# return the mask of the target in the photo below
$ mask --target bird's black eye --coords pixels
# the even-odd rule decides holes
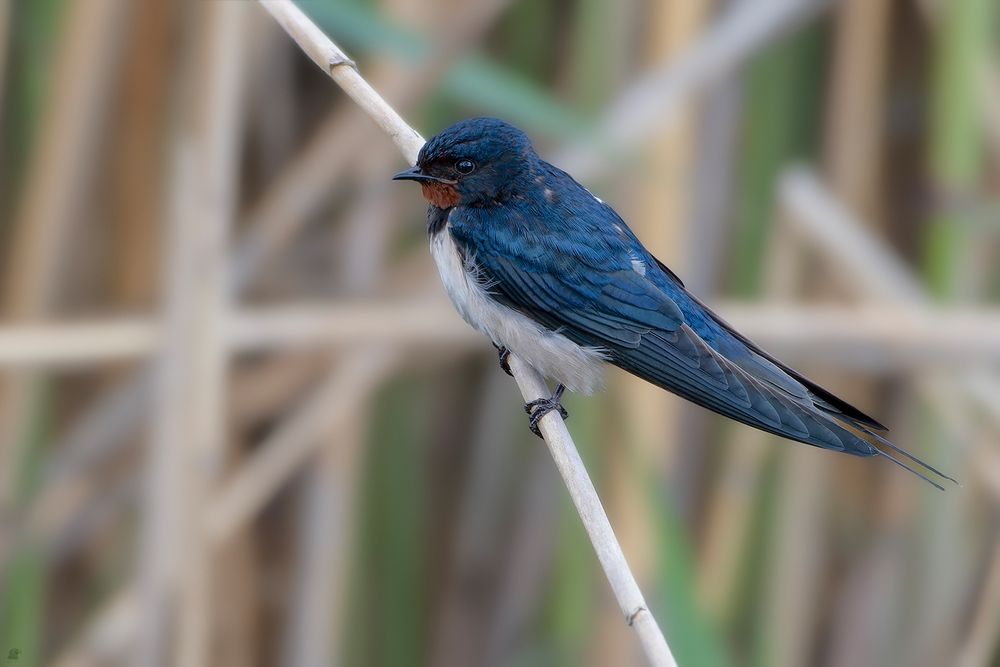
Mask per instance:
[[[476,165],[470,160],[466,159],[461,159],[456,162],[455,168],[459,173],[464,174],[468,174],[474,171]]]

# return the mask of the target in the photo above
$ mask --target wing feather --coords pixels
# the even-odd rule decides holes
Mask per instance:
[[[602,270],[557,271],[539,262],[538,258],[514,258],[493,252],[488,244],[478,243],[475,257],[478,270],[482,272],[494,297],[582,345],[606,349],[611,362],[636,375],[718,413],[775,434],[822,447],[864,455],[875,454],[873,447],[810,406],[804,389],[787,388],[765,376],[761,377],[712,348],[689,326],[676,302],[653,282],[632,269],[631,259],[626,253],[627,269],[611,262]]]
[[[893,449],[897,448],[873,431],[885,429],[877,421],[775,359],[729,325],[687,291],[678,276],[648,253],[613,210],[597,201],[566,174],[551,167],[550,177],[561,179],[565,194],[559,214],[539,218],[537,204],[492,208],[488,213],[471,209],[452,209],[447,228],[459,246],[475,250],[470,255],[494,298],[581,345],[603,350],[610,362],[654,384],[737,421],[800,442],[861,456],[888,455],[865,437],[870,437]]]

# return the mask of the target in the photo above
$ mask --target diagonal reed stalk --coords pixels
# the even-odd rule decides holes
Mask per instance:
[[[676,665],[668,645],[648,607],[629,567],[602,505],[565,424],[558,416],[550,413],[540,420],[539,427],[568,489],[627,622],[635,630],[647,658],[652,665]],[[393,140],[408,162],[413,165],[424,139],[409,126],[360,75],[349,58],[289,0],[259,0],[262,4],[310,58],[334,80]],[[526,402],[549,396],[549,390],[543,378],[533,369],[512,355],[510,359],[510,369]]]

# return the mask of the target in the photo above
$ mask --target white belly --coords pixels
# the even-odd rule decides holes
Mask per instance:
[[[497,302],[488,295],[487,289],[477,275],[475,269],[466,267],[446,225],[444,229],[431,236],[430,248],[445,288],[456,308],[465,321],[534,367],[545,376],[563,384],[571,391],[589,394],[602,385],[604,357],[600,349],[580,346],[562,335],[548,330],[524,315]]]

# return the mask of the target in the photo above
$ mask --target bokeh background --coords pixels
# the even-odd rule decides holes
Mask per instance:
[[[392,144],[250,0],[0,0],[0,456],[0,659],[16,665],[633,665],[642,661],[543,444],[529,434],[514,383],[497,369],[494,349],[451,312],[426,249],[424,205],[417,188],[388,180],[404,163]],[[568,398],[571,427],[649,602],[682,666],[1000,665],[1000,224],[1000,7],[995,0],[556,0],[307,0],[300,6],[358,61],[362,72],[426,137],[469,115],[498,115],[526,129],[541,152],[611,203],[690,288],[760,343],[892,427],[894,440],[960,479],[943,493],[883,460],[860,460],[785,442],[711,415],[614,370],[600,396]]]

